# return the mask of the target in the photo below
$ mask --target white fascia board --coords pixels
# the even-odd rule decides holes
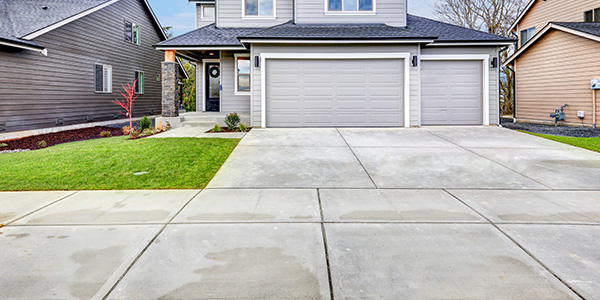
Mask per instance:
[[[490,85],[489,81],[490,77],[490,55],[421,55],[420,60],[439,61],[452,61],[481,60],[483,69],[483,100],[483,114],[482,118],[484,126],[488,126],[490,121],[489,114],[490,116],[490,107],[489,103],[490,97]]]
[[[266,73],[266,64],[268,59],[404,59],[404,65],[404,127],[410,127],[410,69],[411,65],[410,58],[411,53],[400,53],[260,53],[261,91],[261,127],[266,129],[266,90],[267,86]]]
[[[212,50],[216,51],[221,50],[247,50],[247,48],[239,46],[223,47],[225,46],[205,47],[173,47],[163,46],[159,46],[154,48],[157,50],[170,50],[183,51],[187,50],[190,51],[199,50],[197,51],[206,50]]]
[[[437,47],[456,46],[510,46],[515,44],[517,42],[434,42],[430,44],[425,45],[428,47]]]
[[[48,53],[47,48],[39,48],[31,46],[29,46],[17,43],[13,43],[6,41],[0,41],[0,45],[3,45],[16,48],[34,51],[39,52],[46,56],[47,56]]]
[[[510,27],[508,31],[509,32],[513,31],[517,25],[523,18],[535,3],[538,0],[531,0],[525,8],[519,15],[512,25]]]
[[[430,43],[434,41],[433,39],[429,40],[290,40],[268,39],[240,39],[240,42],[245,43],[277,44],[401,44]]]
[[[62,20],[46,27],[28,34],[23,37],[23,39],[31,40],[32,39],[51,31],[72,22],[90,14],[108,6],[121,0],[111,0],[92,8],[70,17]]]

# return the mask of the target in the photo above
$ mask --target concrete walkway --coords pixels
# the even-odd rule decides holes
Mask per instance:
[[[182,299],[186,298],[277,299],[600,299],[600,154],[498,128],[475,128],[254,130],[247,134],[205,191],[133,191],[29,192],[0,193],[0,241],[0,298],[19,299]]]

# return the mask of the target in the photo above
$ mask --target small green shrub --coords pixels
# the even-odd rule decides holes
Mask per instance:
[[[240,122],[239,129],[242,132],[248,132],[248,129],[245,124],[241,123]]]
[[[4,148],[10,146],[6,143],[0,143],[0,148]]]
[[[132,138],[136,138],[140,136],[141,135],[141,131],[137,129],[134,129],[130,131],[130,135]]]
[[[148,117],[144,116],[143,116],[140,121],[139,123],[139,127],[141,131],[143,131],[152,127],[152,122]]]
[[[38,148],[46,148],[47,146],[47,142],[43,140],[41,142],[40,140],[37,144]]]
[[[131,129],[130,126],[123,126],[122,129],[123,134],[126,135],[130,134]]]
[[[154,134],[154,132],[149,128],[145,129],[144,129],[141,134],[141,136],[149,136]]]
[[[217,124],[215,124],[212,129],[213,132],[220,132],[221,130],[220,126]]]
[[[99,134],[103,137],[110,137],[112,135],[110,131],[103,131]]]
[[[229,114],[225,117],[224,121],[227,126],[228,129],[233,131],[238,124],[241,120],[238,114],[234,112]]]

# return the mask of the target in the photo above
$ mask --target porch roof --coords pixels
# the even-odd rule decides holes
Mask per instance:
[[[243,46],[238,39],[238,36],[242,36],[254,32],[261,30],[260,28],[217,28],[214,24],[210,24],[179,36],[163,41],[153,46],[157,49],[161,50],[177,48],[175,49],[187,49],[194,50],[194,48],[202,47],[211,48],[217,50],[221,48],[229,48],[236,47],[243,48]]]

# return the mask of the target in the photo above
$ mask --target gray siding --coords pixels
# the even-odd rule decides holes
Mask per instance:
[[[228,51],[221,51],[221,61],[220,65],[221,69],[221,83],[222,87],[221,98],[221,112],[228,113],[234,112],[241,113],[246,113],[250,112],[250,95],[235,95],[235,78],[236,74],[234,56],[234,52]]]
[[[161,40],[158,31],[140,0],[123,0],[41,36],[34,40],[48,48],[47,58],[36,51],[14,51],[0,47],[0,123],[6,123],[8,131],[13,131],[49,127],[55,126],[56,118],[63,118],[65,125],[87,122],[87,116],[93,116],[95,121],[113,119],[113,114],[123,118],[119,113],[121,109],[110,101],[120,97],[121,84],[134,81],[134,70],[145,71],[145,94],[138,96],[134,110],[133,117],[161,113],[161,84],[155,78],[161,71],[162,52],[154,50],[151,46]],[[109,94],[95,94],[95,63],[112,65],[113,71],[113,92]],[[140,25],[141,35],[141,45],[130,44],[124,40],[124,20],[129,20]]]
[[[218,27],[269,27],[287,22],[293,19],[293,9],[292,4],[293,0],[276,0],[276,14],[275,18],[251,17],[246,17],[242,18],[242,12],[243,0],[219,0],[217,5],[218,13]]]
[[[393,26],[406,26],[406,1],[402,0],[376,0],[376,12],[373,14],[359,14],[355,13],[339,14],[330,14],[326,13],[326,1],[322,0],[298,0],[297,7],[297,22],[300,23],[384,23]]]
[[[418,53],[418,45],[386,45],[384,44],[372,45],[281,45],[253,44],[251,49],[252,53],[252,58],[263,53],[409,53],[413,55]],[[251,115],[252,121],[252,126],[261,127],[261,79],[260,68],[252,67],[252,97],[251,101],[252,105]],[[419,68],[410,67],[410,95],[411,117],[411,126],[415,126],[419,125],[418,121],[419,107],[418,101],[419,97],[418,92]]]
[[[428,55],[459,55],[480,54],[489,55],[491,61],[491,58],[499,56],[497,47],[423,47],[421,50],[421,54]],[[499,124],[499,68],[492,68],[488,66],[490,68],[489,72],[490,76],[489,80],[490,92],[489,102],[490,115],[489,119],[491,124]]]
[[[196,4],[196,28],[199,28],[204,27],[211,24],[215,22],[215,18],[202,18],[202,6],[204,6],[200,4]],[[213,6],[215,5],[211,5],[209,6]]]

